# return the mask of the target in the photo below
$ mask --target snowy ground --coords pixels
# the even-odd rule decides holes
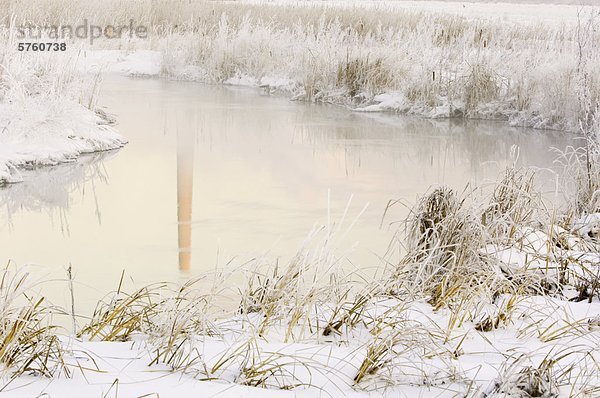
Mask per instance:
[[[383,8],[388,7],[413,11],[432,11],[457,15],[468,18],[480,18],[484,19],[497,18],[508,20],[525,22],[534,20],[538,21],[558,23],[576,21],[578,13],[583,9],[595,6],[600,6],[596,0],[504,0],[500,1],[490,0],[473,0],[469,1],[459,0],[350,0],[346,1],[338,0],[244,0],[235,2],[250,4],[293,5],[304,5],[309,4],[317,6],[346,7],[350,8],[370,7]]]
[[[102,64],[106,70],[137,76],[157,76],[208,83],[251,86],[272,93],[282,93],[296,100],[335,103],[358,111],[403,113],[433,118],[461,117],[483,119],[505,120],[514,126],[573,131],[579,128],[578,119],[586,110],[586,98],[595,98],[600,89],[597,79],[591,77],[600,62],[596,23],[600,16],[598,7],[555,6],[491,4],[469,4],[422,2],[394,2],[387,13],[387,3],[361,2],[355,4],[328,2],[294,2],[293,15],[284,13],[286,3],[254,3],[249,1],[238,9],[227,8],[220,2],[212,19],[193,27],[155,36],[149,41],[130,41],[117,44],[121,50],[115,50],[115,43],[101,42],[85,53],[82,64],[92,70]],[[362,22],[362,7],[367,7],[366,16],[374,19]],[[326,13],[330,19],[321,19],[322,13]]]
[[[65,344],[71,350],[66,359],[70,365],[70,376],[63,374],[52,379],[30,376],[19,377],[5,386],[1,396],[20,397],[44,396],[53,397],[79,396],[135,397],[148,396],[165,397],[212,396],[237,397],[241,396],[360,397],[374,396],[407,397],[522,397],[534,378],[540,377],[541,390],[549,392],[548,397],[596,397],[600,387],[600,373],[598,369],[600,334],[600,303],[573,303],[545,297],[518,298],[508,318],[495,330],[483,331],[471,320],[455,326],[452,312],[447,309],[435,310],[425,302],[402,303],[394,300],[385,300],[370,308],[372,317],[395,319],[396,323],[384,332],[365,327],[342,331],[340,335],[320,336],[298,328],[298,338],[285,342],[285,324],[262,337],[256,337],[256,329],[261,317],[250,318],[242,317],[215,325],[223,332],[220,336],[197,336],[186,350],[196,350],[197,359],[183,371],[173,372],[169,366],[153,363],[156,355],[151,342],[85,342],[63,338]],[[374,350],[381,353],[372,373],[356,383],[355,378]],[[510,299],[502,296],[499,300],[500,307]],[[547,369],[544,360],[552,361]]]
[[[48,396],[161,397],[213,396],[322,397],[506,397],[597,397],[600,389],[600,303],[596,292],[589,300],[573,301],[581,293],[571,285],[558,282],[563,277],[574,285],[587,278],[599,280],[598,242],[588,239],[590,232],[597,233],[600,214],[576,222],[573,232],[557,230],[554,238],[538,229],[525,229],[513,245],[490,245],[480,249],[499,259],[498,268],[480,269],[488,263],[455,265],[472,269],[475,278],[488,278],[478,285],[461,284],[465,297],[448,292],[448,303],[432,304],[433,299],[417,292],[430,286],[406,285],[389,270],[359,282],[344,273],[329,234],[324,233],[322,244],[308,245],[286,265],[272,266],[264,270],[245,263],[243,268],[212,272],[180,285],[156,284],[133,291],[126,283],[103,300],[93,317],[74,317],[81,339],[63,332],[61,337],[62,355],[45,361],[47,365],[62,363],[51,378],[27,371],[11,379],[11,368],[2,373],[2,397]],[[514,294],[493,294],[498,285],[521,283]],[[14,306],[1,307],[7,326],[16,321]],[[546,295],[525,293],[545,285],[551,292]],[[36,301],[35,292],[43,292],[43,285],[37,284],[26,294]],[[1,297],[10,297],[9,282],[0,285]],[[15,281],[24,270],[15,271],[16,279],[5,271],[2,280]],[[69,320],[71,309],[52,310]],[[426,275],[428,266],[410,265]],[[559,247],[552,244],[557,237],[565,242]],[[564,275],[557,272],[561,264],[567,264]],[[10,335],[0,328],[3,338],[11,342]]]
[[[0,184],[20,182],[20,169],[75,161],[81,154],[121,148],[127,141],[110,124],[110,117],[95,108],[95,96],[100,77],[96,74],[80,75],[72,69],[74,52],[63,56],[54,56],[50,53],[25,53],[16,51],[16,43],[5,29],[0,29],[0,57],[3,61],[0,71]]]
[[[0,183],[12,183],[21,181],[19,169],[36,167],[74,161],[82,154],[119,148],[123,146],[127,141],[103,120],[92,112],[77,104],[68,102],[58,105],[54,105],[49,108],[34,101],[25,100],[18,106],[11,105],[5,106],[0,106],[0,125],[4,130],[0,138]]]

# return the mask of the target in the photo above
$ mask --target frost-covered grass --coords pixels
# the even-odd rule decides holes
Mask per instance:
[[[600,68],[600,32],[596,29],[599,9],[591,7],[583,8],[577,20],[546,22],[535,19],[514,21],[490,17],[471,19],[429,10],[410,11],[402,8],[299,5],[239,4],[212,2],[104,2],[100,5],[87,1],[67,6],[57,2],[36,2],[36,7],[28,7],[29,2],[12,3],[17,23],[31,22],[39,25],[82,22],[85,18],[98,25],[128,24],[130,18],[151,28],[148,40],[106,40],[91,47],[119,49],[127,54],[140,49],[158,51],[160,63],[153,73],[176,78],[216,83],[256,85],[270,91],[286,91],[295,99],[338,103],[366,111],[394,111],[434,117],[464,117],[508,120],[511,124],[576,131],[584,109],[581,99],[586,91],[594,98],[599,98],[600,86],[595,72]]]
[[[17,51],[17,40],[14,31],[3,28],[0,31],[0,184],[20,181],[19,168],[49,165],[75,160],[80,154],[118,148],[124,145],[125,141],[108,123],[106,118],[95,112],[96,106],[95,102],[100,79],[99,75],[81,75],[75,69],[78,53],[75,48],[65,53],[30,53]]]
[[[0,272],[0,314],[2,321],[0,325],[0,369],[5,375],[8,371],[8,381],[23,374],[35,374],[50,377],[63,373],[68,376],[69,372],[64,362],[61,344],[55,332],[56,327],[51,322],[52,308],[45,302],[44,298],[32,292],[27,273],[19,271],[14,264],[7,264]]]

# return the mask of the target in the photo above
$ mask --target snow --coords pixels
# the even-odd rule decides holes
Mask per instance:
[[[18,104],[0,104],[0,125],[3,131],[0,135],[0,183],[12,183],[21,181],[19,168],[47,165],[53,165],[64,162],[71,162],[77,159],[81,154],[114,149],[122,147],[127,141],[108,125],[101,118],[79,104],[66,101],[50,105],[37,102],[33,97]]]
[[[148,368],[149,356],[145,351],[136,347],[131,343],[98,342],[76,343],[72,344],[75,352],[79,352],[78,357],[80,362],[93,368],[97,365],[101,371],[92,370],[75,373],[72,379],[41,380],[36,377],[22,377],[10,384],[0,395],[14,397],[32,397],[43,393],[50,397],[60,397],[73,396],[82,397],[105,396],[134,397],[142,396],[179,397],[193,396],[198,393],[199,383],[193,379],[182,375],[165,371],[164,367],[158,367]],[[233,387],[227,384],[216,382],[203,382],[201,388],[205,396],[217,395],[234,397],[249,393],[254,389],[247,387]],[[273,392],[270,396],[279,396],[283,395]]]
[[[160,75],[162,67],[162,56],[160,52],[148,50],[138,50],[132,53],[118,50],[89,50],[83,52],[78,59],[77,68],[80,72],[91,73],[98,71],[106,73],[114,73],[128,76],[151,77],[156,77]]]
[[[372,101],[374,103],[353,109],[358,112],[396,112],[404,114],[410,114],[422,116],[433,119],[456,117],[461,117],[465,111],[465,104],[460,101],[449,102],[445,97],[440,97],[438,105],[431,107],[426,107],[421,104],[412,103],[401,93],[391,92],[375,96]],[[495,119],[502,117],[496,114],[488,118]]]
[[[578,218],[573,224],[573,231],[583,238],[587,240],[591,240],[591,238],[597,238],[600,234],[600,213],[594,213]]]
[[[226,85],[240,86],[255,87],[259,85],[257,79],[252,77],[245,74],[237,74],[237,75],[225,80],[224,83]]]
[[[73,59],[77,57],[77,50],[59,57],[49,53],[39,53],[17,52],[15,43],[10,43],[11,38],[5,29],[0,29],[0,53],[4,54],[0,77],[0,185],[21,181],[20,169],[75,161],[81,154],[122,148],[127,142],[110,124],[112,118],[94,105],[101,77],[98,73],[80,74],[76,72]],[[140,53],[127,62],[136,62],[145,53]]]
[[[525,8],[504,4],[482,4],[476,15],[487,16],[481,21],[469,20],[472,3],[399,2],[358,2],[356,7],[373,7],[381,16],[386,7],[406,8],[410,13],[400,14],[398,27],[370,25],[367,34],[349,31],[342,26],[353,21],[360,10],[338,2],[298,2],[300,6],[308,4],[324,5],[340,10],[340,21],[318,22],[317,15],[309,16],[306,25],[279,25],[265,22],[266,17],[256,10],[242,15],[228,14],[207,23],[208,34],[185,31],[168,33],[147,43],[139,41],[119,43],[120,50],[87,50],[82,57],[79,69],[88,70],[98,69],[134,76],[161,76],[173,79],[262,88],[268,92],[280,92],[298,100],[335,103],[363,112],[396,112],[432,118],[464,117],[507,121],[511,126],[576,131],[583,86],[589,84],[591,92],[597,90],[595,80],[584,78],[592,75],[599,62],[593,28],[587,34],[594,36],[584,45],[585,71],[581,72],[574,37],[578,18],[587,23],[593,23],[591,8],[581,9],[574,6],[549,6],[529,5]],[[358,82],[357,92],[353,92],[341,72],[357,64],[357,71],[349,71],[348,80]],[[419,32],[403,27],[412,23],[419,23]],[[462,19],[451,19],[458,13]],[[322,24],[317,30],[311,24]],[[267,2],[274,7],[280,2]]]
[[[463,17],[475,19],[482,19],[497,18],[506,20],[527,22],[534,21],[549,23],[575,22],[580,11],[600,6],[596,0],[468,0],[323,0],[242,0],[235,3],[264,4],[283,6],[293,5],[297,6],[312,5],[319,7],[325,6],[329,7],[362,8],[381,8],[404,9],[412,11],[431,11],[456,15]]]
[[[600,372],[594,371],[593,362],[599,360],[600,327],[594,323],[600,312],[600,303],[575,303],[547,297],[525,297],[518,300],[510,318],[496,330],[484,332],[475,329],[476,319],[451,329],[451,312],[446,309],[435,311],[426,303],[414,302],[408,305],[392,300],[383,300],[369,309],[374,314],[383,314],[399,305],[404,321],[397,326],[402,333],[394,346],[396,353],[384,367],[357,386],[353,380],[365,357],[369,344],[384,336],[374,337],[366,330],[359,328],[328,339],[318,336],[298,342],[286,343],[276,331],[263,338],[253,336],[252,319],[240,317],[221,322],[224,333],[222,337],[199,336],[190,344],[201,356],[201,361],[184,372],[174,372],[162,364],[153,364],[153,343],[140,338],[132,342],[92,342],[63,338],[64,344],[72,347],[67,361],[74,365],[72,378],[61,377],[50,379],[23,375],[11,382],[0,395],[14,397],[38,396],[42,392],[48,396],[158,396],[162,397],[209,396],[217,395],[226,397],[253,396],[277,397],[288,396],[342,396],[355,397],[380,396],[408,397],[419,396],[452,397],[463,394],[469,388],[482,393],[516,376],[519,370],[529,365],[536,366],[547,356],[555,358],[568,347],[573,348],[573,354],[557,360],[556,369],[563,369],[575,365],[573,372],[582,378],[574,382],[592,386],[600,384]],[[249,358],[252,364],[267,360],[269,365],[281,365],[282,372],[268,377],[271,388],[256,388],[243,385],[248,381],[239,370]],[[202,373],[230,355],[233,359],[215,374],[206,375]],[[490,315],[496,314],[509,297],[505,297],[487,310]],[[276,388],[283,385],[298,386],[287,391]],[[563,388],[560,397],[568,396],[569,388]],[[582,328],[567,329],[575,323]],[[513,362],[517,364],[515,370],[509,367]]]

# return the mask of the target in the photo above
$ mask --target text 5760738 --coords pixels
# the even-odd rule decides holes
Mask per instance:
[[[66,43],[49,42],[47,43],[41,42],[43,43],[39,43],[20,42],[18,45],[18,51],[32,51],[39,52],[62,51],[66,51]]]

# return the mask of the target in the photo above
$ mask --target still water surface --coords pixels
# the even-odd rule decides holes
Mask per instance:
[[[208,86],[162,80],[137,80],[110,76],[106,79],[99,104],[118,118],[118,130],[131,142],[121,151],[84,156],[78,163],[24,172],[25,182],[0,190],[0,255],[19,264],[37,264],[63,276],[68,263],[74,266],[79,296],[90,297],[115,289],[122,270],[138,283],[173,280],[224,265],[234,256],[242,259],[266,252],[273,258],[288,258],[299,248],[307,234],[317,224],[340,222],[346,206],[348,210],[342,232],[358,219],[337,244],[346,248],[355,247],[348,259],[356,266],[374,266],[390,239],[390,231],[379,224],[389,199],[402,199],[409,203],[433,185],[447,184],[454,187],[495,178],[510,159],[511,145],[519,145],[522,164],[551,168],[554,156],[549,149],[572,143],[562,134],[506,127],[504,123],[437,121],[391,115],[354,113],[338,107],[299,103],[259,93],[253,89]],[[399,208],[388,216],[386,223],[402,217],[405,211]]]

